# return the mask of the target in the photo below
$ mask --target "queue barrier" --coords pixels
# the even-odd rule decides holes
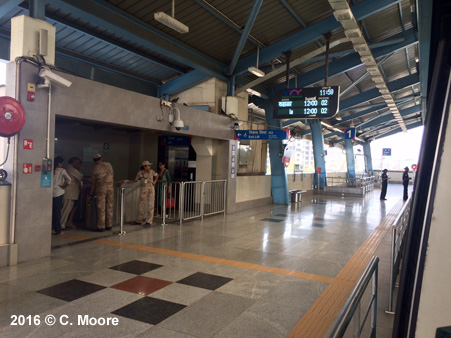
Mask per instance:
[[[181,226],[185,220],[186,221],[222,213],[225,215],[226,197],[226,180],[214,180],[210,181],[166,182],[157,182],[155,188],[154,217],[162,219],[162,225],[169,223],[179,222]],[[120,216],[121,232],[122,232],[124,222],[130,221],[133,214],[136,216],[136,196],[133,200],[133,204],[129,205],[126,198],[127,190],[129,194],[133,193],[137,196],[139,185],[134,184],[121,187],[119,208],[120,212]],[[124,217],[125,213],[129,216]],[[168,204],[168,200],[172,201]],[[134,213],[129,210],[135,211]]]

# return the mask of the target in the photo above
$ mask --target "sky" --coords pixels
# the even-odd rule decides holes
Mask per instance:
[[[419,153],[421,145],[423,133],[423,127],[418,127],[405,132],[401,132],[397,134],[376,140],[371,143],[371,154],[373,161],[373,167],[376,168],[388,167],[390,169],[401,169],[407,166],[411,167],[412,164],[418,164]],[[387,148],[391,149],[391,156],[382,156],[383,148]]]

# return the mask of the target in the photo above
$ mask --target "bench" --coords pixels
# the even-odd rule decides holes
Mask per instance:
[[[297,203],[302,201],[302,194],[305,193],[306,193],[306,191],[300,190],[291,190],[289,191],[290,197],[290,199],[292,203]]]

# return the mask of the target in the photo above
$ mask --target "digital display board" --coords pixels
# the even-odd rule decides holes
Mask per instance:
[[[274,105],[274,119],[290,119],[295,118],[304,119],[308,118],[323,119],[331,118],[337,114],[339,106],[339,102],[340,86],[333,86],[329,87],[317,87],[285,89],[276,94]]]

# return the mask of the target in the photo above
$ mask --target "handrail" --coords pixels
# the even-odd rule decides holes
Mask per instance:
[[[372,331],[369,337],[376,337],[377,305],[377,295],[378,273],[378,265],[379,259],[377,256],[373,256],[344,306],[343,311],[336,323],[329,337],[332,338],[339,337],[343,337],[357,309],[359,309],[361,300],[372,277],[373,277],[372,288],[372,295],[362,325],[359,324],[354,326],[354,337],[360,337],[364,325],[371,307],[373,306],[371,322]]]
[[[411,195],[403,206],[392,224],[391,252],[390,267],[389,294],[389,303],[388,308],[384,313],[390,314],[394,314],[393,307],[394,300],[393,291],[394,290],[396,277],[398,273],[395,272],[399,264],[399,256],[401,249],[401,247],[407,227],[408,218],[410,211],[411,199]]]

